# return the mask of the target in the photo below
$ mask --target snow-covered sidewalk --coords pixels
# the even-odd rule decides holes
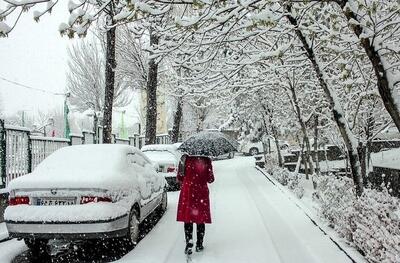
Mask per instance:
[[[314,263],[330,262],[338,263],[351,261],[335,244],[316,227],[304,213],[277,188],[267,180],[264,175],[254,168],[254,158],[236,158],[232,160],[214,162],[216,181],[211,187],[212,212],[214,223],[206,226],[205,251],[201,253],[193,253],[193,262],[217,263],[226,262],[266,262],[270,263],[279,262]],[[129,253],[118,262],[143,263],[174,262],[185,262],[183,225],[175,221],[178,193],[170,193],[169,198],[169,207],[166,213],[155,228],[143,239],[133,251]]]

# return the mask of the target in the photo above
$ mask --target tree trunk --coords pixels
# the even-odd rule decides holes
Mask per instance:
[[[105,80],[106,80],[105,87],[104,109],[103,116],[103,143],[107,144],[112,143],[112,115],[114,95],[115,70],[116,66],[115,50],[116,38],[115,40],[116,30],[114,26],[107,31],[106,36],[106,57]]]
[[[283,162],[281,153],[279,145],[279,142],[276,136],[275,132],[274,131],[274,135],[275,139],[274,140],[277,150],[278,161],[279,167],[283,167]]]
[[[315,168],[315,172],[320,175],[319,155],[318,138],[318,129],[319,121],[318,114],[316,114],[314,118],[314,154]]]
[[[146,145],[151,144],[156,144],[157,122],[157,93],[158,71],[158,64],[154,58],[151,58],[149,62],[148,76],[146,89],[147,95],[146,123],[145,143]],[[158,35],[157,37],[151,28],[150,31],[150,46],[152,47],[158,44]]]
[[[350,27],[351,27],[355,34],[360,40],[360,42],[366,53],[373,67],[377,81],[378,90],[381,98],[387,111],[391,117],[399,132],[400,132],[400,112],[395,102],[395,96],[393,93],[394,89],[390,85],[384,65],[381,57],[378,52],[369,38],[365,38],[361,37],[363,30],[361,25],[352,23]],[[340,6],[344,14],[348,21],[352,20],[359,21],[356,14],[349,8],[345,8],[349,0],[336,0],[335,2]]]
[[[372,110],[368,112],[367,126],[366,129],[366,137],[365,156],[364,155],[365,163],[365,167],[364,181],[364,185],[366,185],[368,181],[368,177],[370,172],[371,166],[370,168],[371,160],[371,151],[370,153],[371,148],[371,144],[373,133],[372,135],[374,128],[375,124],[375,120],[373,115]]]
[[[171,138],[172,143],[177,143],[179,139],[180,127],[182,116],[182,99],[180,98],[178,98],[177,106],[176,111],[174,115],[173,127],[172,131]]]
[[[344,118],[343,111],[340,103],[334,90],[331,89],[326,82],[324,74],[321,68],[313,49],[302,32],[298,27],[297,19],[290,15],[291,11],[291,5],[286,6],[288,13],[286,16],[289,21],[294,27],[295,32],[302,44],[307,56],[310,61],[318,79],[319,83],[323,90],[330,105],[333,115],[336,124],[344,141],[346,146],[351,168],[352,176],[356,190],[356,194],[360,197],[363,191],[362,175],[360,167],[360,161],[354,136],[348,126]]]
[[[366,177],[365,179],[366,171],[366,164],[367,166],[366,157],[366,145],[365,145],[361,142],[359,142],[359,144],[358,148],[357,148],[360,160],[361,173],[362,173],[363,177],[363,181],[365,184]]]
[[[199,132],[203,131],[204,125],[204,123],[206,116],[204,109],[197,109],[197,123],[196,132]]]
[[[304,172],[306,176],[307,181],[309,178],[308,162],[306,159],[304,152],[304,148],[305,144],[304,143],[304,138],[303,141],[302,145],[301,158],[302,162],[304,165]]]
[[[277,128],[276,127],[273,120],[273,111],[271,108],[260,102],[264,111],[265,116],[268,117],[268,120],[271,127],[272,133],[273,137],[274,135],[274,140],[276,147],[277,151],[278,163],[279,167],[283,167],[283,160],[280,149],[279,145]],[[265,134],[268,134],[268,130],[266,121],[263,114],[263,121]],[[270,154],[271,152],[270,139],[268,139],[269,151]],[[265,151],[265,146],[264,148],[264,153]],[[263,144],[264,146],[264,141]]]
[[[314,173],[314,169],[313,164],[311,158],[311,148],[309,140],[306,126],[302,117],[301,110],[299,106],[296,92],[295,88],[289,80],[289,85],[293,102],[294,109],[296,113],[297,119],[300,125],[304,138],[303,142],[305,145],[306,149],[304,162],[306,163],[307,162],[306,166],[307,166],[306,178],[308,181],[309,177],[309,171],[311,175]],[[309,166],[309,170],[308,172],[308,168]]]

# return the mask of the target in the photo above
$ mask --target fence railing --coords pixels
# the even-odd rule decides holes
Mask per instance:
[[[72,145],[89,144],[102,141],[100,136],[96,139],[94,132],[86,131],[81,134],[71,134],[69,139],[37,136],[32,135],[30,130],[25,128],[5,125],[3,120],[0,119],[0,189],[6,187],[11,180],[20,176],[31,172],[41,162],[52,153],[60,148]],[[144,145],[144,136],[135,135],[127,139],[117,138],[114,134],[112,143],[130,145],[140,148]],[[170,142],[168,134],[157,135],[157,143],[166,144]],[[97,134],[101,135],[101,131]]]
[[[31,146],[31,157],[27,159],[29,160],[31,164],[31,168],[29,172],[31,171],[41,162],[48,156],[55,151],[63,147],[70,145],[70,140],[68,139],[49,137],[30,136]],[[28,153],[29,155],[29,151],[28,149]]]

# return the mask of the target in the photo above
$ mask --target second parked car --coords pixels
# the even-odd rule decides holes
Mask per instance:
[[[242,144],[240,148],[240,150],[243,154],[252,155],[252,156],[260,154],[264,152],[264,147],[262,142],[260,141],[253,141],[251,142],[247,142]],[[280,150],[288,150],[289,146],[288,142],[281,140],[277,141],[279,142]],[[271,148],[271,152],[276,150],[275,143],[273,139],[267,139],[269,140],[269,144]]]
[[[180,185],[176,178],[178,165],[181,155],[180,151],[177,149],[176,145],[166,144],[158,144],[154,145],[147,145],[142,147],[142,152],[155,164],[157,168],[157,172],[165,178],[168,184],[168,190],[180,190]]]

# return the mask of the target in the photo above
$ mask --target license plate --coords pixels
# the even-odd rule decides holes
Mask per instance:
[[[38,198],[37,201],[37,205],[40,206],[58,206],[71,205],[75,205],[76,203],[76,202],[75,198]]]

